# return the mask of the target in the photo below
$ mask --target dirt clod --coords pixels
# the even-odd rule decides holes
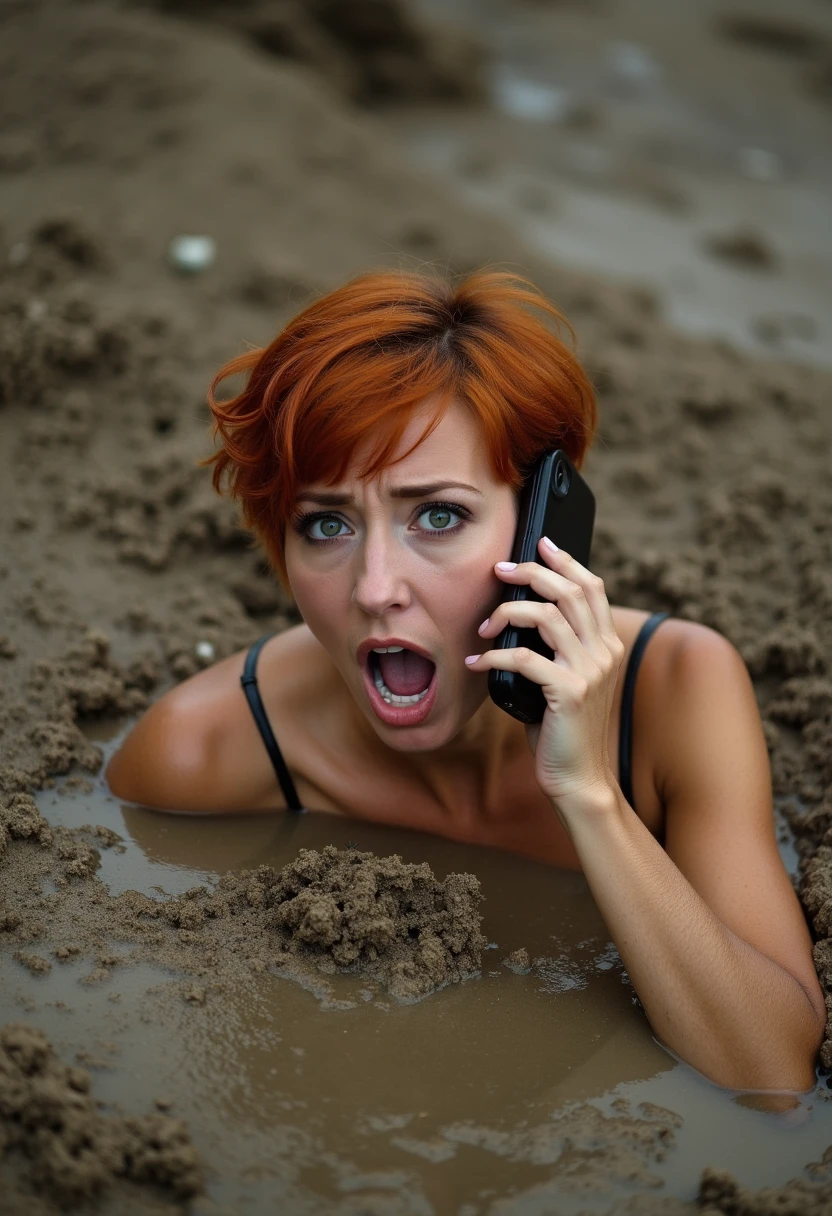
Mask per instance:
[[[19,1022],[0,1027],[0,1159],[17,1158],[25,1162],[25,1171],[32,1184],[45,1191],[61,1205],[71,1206],[99,1198],[119,1177],[164,1188],[180,1200],[197,1194],[202,1188],[200,1164],[183,1122],[159,1113],[129,1117],[101,1114],[91,1094],[91,1079],[87,1070],[61,1064],[43,1032]]]
[[[480,882],[471,874],[452,874],[440,883],[427,864],[406,864],[398,855],[382,858],[356,850],[340,850],[328,845],[321,853],[302,849],[296,862],[285,867],[279,874],[258,876],[246,896],[270,909],[269,918],[283,950],[309,960],[334,962],[339,968],[361,969],[383,982],[393,995],[404,999],[422,996],[445,983],[457,981],[479,971],[485,939],[480,932]]]

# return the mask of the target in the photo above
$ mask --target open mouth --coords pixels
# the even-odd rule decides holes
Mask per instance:
[[[430,690],[436,668],[431,660],[416,652],[402,647],[391,647],[384,653],[370,651],[367,659],[370,677],[381,698],[389,705],[402,707],[417,704],[425,698]]]
[[[438,669],[435,662],[427,655],[401,644],[392,643],[364,650],[363,679],[369,703],[376,717],[387,726],[399,728],[418,727],[432,715],[438,697]]]

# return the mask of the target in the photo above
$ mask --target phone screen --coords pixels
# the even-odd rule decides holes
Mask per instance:
[[[590,568],[590,555],[595,513],[595,498],[586,482],[563,451],[557,449],[541,456],[526,481],[521,494],[517,527],[511,558],[515,562],[535,561],[545,566],[538,552],[538,542],[545,534],[584,566]],[[542,720],[546,702],[540,686],[515,672],[490,670],[488,678],[488,693],[500,708],[524,723],[536,723]],[[494,642],[495,650],[527,646],[550,660],[554,653],[543,641],[537,629],[520,629],[510,625],[505,628]],[[541,602],[542,598],[527,585],[506,587],[506,601],[531,600]]]

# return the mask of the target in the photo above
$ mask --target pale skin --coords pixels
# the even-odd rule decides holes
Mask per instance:
[[[824,1002],[812,962],[810,936],[776,845],[768,755],[754,691],[742,658],[725,638],[703,625],[668,618],[652,637],[639,672],[634,720],[633,809],[619,789],[617,760],[622,682],[627,658],[646,613],[609,604],[602,581],[565,552],[540,544],[542,562],[502,569],[516,526],[516,495],[493,477],[477,422],[454,401],[430,437],[372,481],[359,480],[360,450],[343,485],[304,487],[302,509],[320,517],[286,533],[286,568],[304,623],[273,638],[262,651],[257,675],[267,711],[305,807],[437,833],[456,840],[505,848],[564,868],[582,869],[657,1037],[717,1084],[745,1090],[805,1091],[814,1085],[814,1061],[826,1026]],[[209,813],[277,810],[286,805],[240,689],[241,651],[166,693],[141,719],[108,766],[107,778],[116,796],[158,809]],[[391,727],[375,716],[355,653],[361,640],[388,636],[401,637],[427,649],[437,665],[438,696],[429,718],[416,727]],[[527,729],[496,707],[487,695],[487,672],[497,666],[519,671],[542,686],[548,705],[541,726]],[[532,652],[487,649],[508,622],[537,628],[556,656],[551,662]],[[501,604],[507,584],[529,583],[545,602]],[[401,440],[402,454],[421,435],[428,413],[418,413]],[[404,498],[403,488],[444,487]],[[462,509],[436,512],[436,500]]]

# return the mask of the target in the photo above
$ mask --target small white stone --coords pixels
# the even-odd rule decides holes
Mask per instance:
[[[12,266],[17,266],[21,265],[27,261],[30,254],[30,248],[28,244],[22,240],[11,245],[8,252],[8,263]]]
[[[616,41],[607,46],[607,60],[614,74],[621,80],[633,86],[645,86],[656,82],[661,77],[661,69],[657,61],[647,49],[639,44],[625,41]]]
[[[195,274],[204,272],[214,264],[216,257],[216,242],[211,236],[182,234],[173,238],[168,247],[168,258],[174,268],[185,273]]]
[[[491,81],[491,94],[496,107],[509,116],[529,121],[546,122],[561,122],[568,116],[573,104],[572,95],[565,89],[548,85],[517,74],[510,69],[499,66],[493,73]]]
[[[196,643],[195,648],[195,654],[201,660],[209,662],[214,660],[215,656],[215,649],[213,644],[205,639]]]
[[[752,180],[763,182],[772,182],[780,179],[782,170],[780,159],[775,153],[763,148],[746,147],[739,150],[739,168],[743,175]]]
[[[44,319],[47,313],[47,305],[43,300],[35,298],[28,301],[26,308],[26,312],[28,319],[37,324]]]

